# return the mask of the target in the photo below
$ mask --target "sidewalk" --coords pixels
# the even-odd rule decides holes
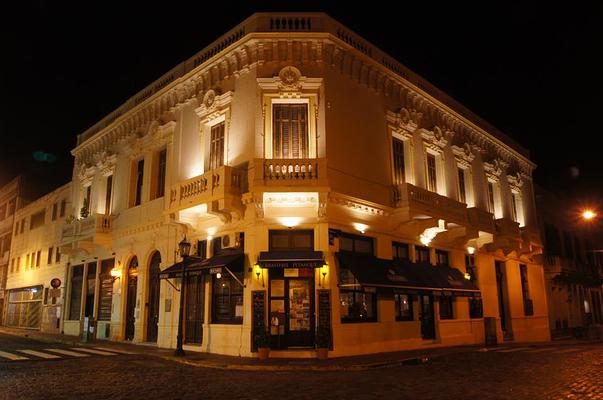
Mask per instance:
[[[84,343],[79,337],[44,333],[4,327],[0,327],[0,333],[24,337],[44,342],[61,343],[74,346],[83,346],[112,348],[142,355],[157,357],[195,367],[254,371],[356,371],[394,366],[423,364],[434,358],[452,354],[474,351],[489,351],[482,345],[473,345],[422,349],[354,356],[331,358],[324,360],[312,359],[271,358],[264,360],[252,357],[246,357],[228,356],[206,353],[187,351],[185,357],[178,357],[174,355],[174,349],[164,349],[151,345],[101,340]],[[559,340],[554,342],[534,343],[504,343],[501,347],[516,347],[525,346],[536,347],[559,344]],[[589,340],[581,340],[574,339],[561,341],[566,345],[589,344]]]

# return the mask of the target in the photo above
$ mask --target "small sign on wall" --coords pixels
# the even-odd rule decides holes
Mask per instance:
[[[171,312],[171,307],[172,303],[171,299],[165,299],[165,304],[164,311],[167,312]]]

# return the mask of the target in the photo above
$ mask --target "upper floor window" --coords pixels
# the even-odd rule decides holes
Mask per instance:
[[[59,215],[60,217],[64,217],[65,216],[66,208],[66,201],[64,198],[60,203],[60,210]]]
[[[141,204],[142,200],[142,190],[144,174],[144,158],[134,163],[133,170],[132,178],[133,182],[131,197],[131,206],[137,206]]]
[[[342,233],[339,240],[339,250],[343,251],[373,255],[374,253],[373,242],[372,238],[350,234]]]
[[[59,204],[55,203],[52,206],[52,215],[51,217],[52,221],[55,221],[57,217],[58,205]]]
[[[406,180],[405,175],[405,145],[404,141],[393,137],[392,149],[393,153],[393,169],[394,167],[393,176],[395,185],[399,185],[403,184]]]
[[[43,226],[45,222],[45,210],[43,210],[36,213],[31,216],[30,229],[34,229],[38,227]]]
[[[415,246],[416,263],[417,262],[429,263],[430,261],[429,247],[417,246]]]
[[[441,250],[436,250],[436,264],[438,265],[442,265],[449,266],[449,254],[447,251]]]
[[[167,157],[167,149],[163,149],[158,152],[156,152],[153,158],[152,172],[151,193],[151,198],[154,199],[159,198],[164,196],[165,192],[166,177]]]
[[[109,175],[106,180],[105,202],[105,215],[111,215],[112,197],[113,175]]]
[[[459,201],[463,203],[467,203],[467,197],[466,176],[466,170],[463,168],[458,167],[460,168],[457,168],[458,179]]]
[[[225,122],[223,121],[211,127],[210,140],[210,159],[209,168],[212,170],[224,165],[225,127]]]
[[[500,190],[498,182],[493,182],[495,181],[487,180],[488,199],[487,197],[488,203],[488,211],[494,214],[495,218],[502,218],[502,210],[500,196]]]
[[[519,223],[520,227],[523,227],[525,224],[522,202],[521,193],[512,191],[511,196],[511,207],[512,217],[514,221]]]
[[[82,204],[82,208],[80,210],[80,215],[83,219],[84,218],[88,217],[90,212],[91,192],[91,185],[88,185],[85,189],[85,193]]]
[[[314,250],[314,232],[311,230],[269,230],[269,251],[306,250]]]
[[[308,104],[302,103],[294,103],[292,104],[273,104],[273,158],[280,158],[284,159],[297,158],[309,158],[309,152],[308,115]]]
[[[434,192],[437,192],[437,178],[436,159],[436,155],[427,152],[426,166],[427,178],[427,189]]]
[[[410,254],[409,245],[404,243],[394,242],[392,242],[392,247],[393,259],[398,260],[410,260]]]

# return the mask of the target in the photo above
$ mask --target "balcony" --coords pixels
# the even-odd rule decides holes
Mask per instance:
[[[406,183],[394,187],[394,198],[396,208],[408,209],[408,219],[419,217],[428,217],[445,220],[447,222],[452,222],[461,225],[466,226],[468,222],[468,218],[466,205],[455,200],[415,186],[411,184]]]
[[[75,221],[62,227],[60,245],[63,253],[68,253],[69,250],[80,249],[88,251],[93,251],[96,245],[109,249],[112,243],[111,232],[114,218],[112,215],[98,214],[94,214],[86,218]]]
[[[183,181],[173,186],[170,191],[169,208],[170,211],[179,211],[196,206],[204,204],[208,206],[208,212],[213,212],[226,215],[231,211],[237,211],[242,212],[241,195],[245,187],[245,172],[241,170],[228,166],[223,166],[214,170],[208,171],[201,175]]]
[[[299,188],[302,187],[327,186],[327,160],[323,158],[313,158],[309,159],[254,159],[254,174],[253,183],[254,187],[270,186],[293,187]]]
[[[496,235],[513,239],[521,239],[520,231],[518,223],[508,218],[495,219]]]
[[[467,209],[468,219],[471,226],[479,231],[494,233],[496,229],[495,224],[492,213],[477,207],[472,207]]]

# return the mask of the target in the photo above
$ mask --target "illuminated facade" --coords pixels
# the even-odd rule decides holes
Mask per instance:
[[[67,210],[71,200],[71,182],[16,210],[14,217],[10,256],[7,273],[4,319],[5,325],[19,328],[38,329],[44,332],[59,333],[62,319],[68,261],[61,253],[59,245],[62,235],[62,228],[66,223]]]
[[[167,348],[176,347],[180,288],[184,286],[184,349],[245,356],[254,355],[253,337],[261,329],[269,329],[274,356],[313,357],[316,328],[329,330],[332,357],[431,346],[484,343],[488,324],[492,340],[542,341],[550,339],[542,264],[533,259],[541,250],[534,210],[531,173],[534,167],[526,151],[384,53],[324,14],[255,14],[216,41],[157,80],[77,138],[72,189],[72,222],[62,227],[61,252],[69,256],[64,334],[80,334],[85,313],[98,320],[98,337],[156,343]],[[193,244],[193,256],[182,262],[176,250],[184,236]],[[92,296],[87,312],[82,297]],[[182,286],[183,267],[187,275]]]

